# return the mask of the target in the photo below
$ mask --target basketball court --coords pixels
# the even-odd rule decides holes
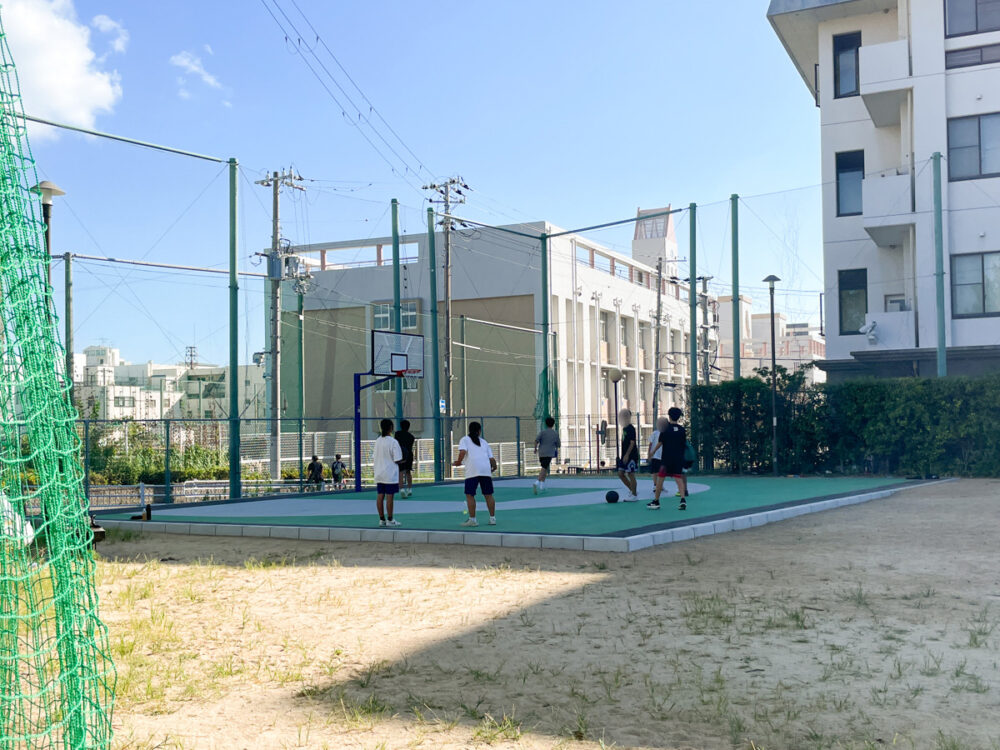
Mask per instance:
[[[151,522],[130,520],[136,511],[104,511],[96,514],[105,527],[163,533],[282,538],[329,541],[368,541],[406,543],[438,543],[626,552],[700,536],[749,528],[801,515],[882,498],[923,482],[881,477],[793,478],[710,476],[691,478],[687,511],[678,511],[672,483],[666,482],[660,511],[648,510],[645,504],[651,497],[651,480],[640,479],[640,503],[606,503],[607,490],[623,490],[615,476],[596,477],[548,479],[545,493],[534,495],[531,478],[496,480],[497,526],[488,526],[485,505],[480,497],[479,527],[461,527],[466,518],[463,485],[456,483],[418,486],[412,498],[395,502],[395,516],[403,526],[391,530],[378,527],[374,491],[321,493],[241,501],[156,506]]]

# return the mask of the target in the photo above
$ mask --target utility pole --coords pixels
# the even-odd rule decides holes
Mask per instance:
[[[454,388],[452,330],[452,267],[451,236],[452,228],[451,209],[452,203],[461,204],[467,200],[464,192],[471,189],[459,175],[441,182],[424,185],[422,189],[435,191],[441,197],[428,199],[429,203],[437,203],[443,206],[444,249],[443,254],[445,338],[444,357],[445,397],[445,434],[447,441],[444,454],[450,465],[450,453],[453,442],[453,394]],[[438,367],[439,363],[435,362],[433,366]]]
[[[254,184],[272,188],[272,242],[270,251],[267,255],[270,299],[267,327],[269,342],[267,374],[270,378],[267,406],[271,438],[270,459],[270,472],[273,480],[281,479],[280,453],[281,415],[282,410],[280,373],[281,361],[280,338],[281,312],[281,284],[285,275],[284,260],[280,242],[280,188],[284,186],[292,189],[305,190],[295,183],[303,178],[289,170],[281,172],[273,171],[270,177],[259,180]]]
[[[708,315],[708,282],[714,277],[708,276],[698,277],[702,282],[701,306],[702,310],[701,350],[703,355],[702,368],[702,379],[704,384],[708,385],[710,381],[709,340],[709,333],[710,327]]]
[[[662,298],[663,276],[663,257],[657,259],[657,294],[654,337],[654,374],[653,407],[652,417],[654,430],[656,430],[659,416],[660,368],[661,339]]]

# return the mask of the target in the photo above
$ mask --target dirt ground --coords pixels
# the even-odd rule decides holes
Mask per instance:
[[[1000,748],[1000,573],[996,542],[1000,521],[1000,480],[967,480],[910,490],[888,499],[629,555],[435,546],[393,546],[155,535],[139,538],[116,534],[99,548],[100,593],[119,678],[115,720],[117,748],[524,748],[936,748]]]

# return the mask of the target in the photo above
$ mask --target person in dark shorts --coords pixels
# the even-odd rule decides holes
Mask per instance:
[[[660,434],[667,428],[668,421],[664,416],[656,420],[655,430],[650,434],[649,449],[651,453],[649,460],[649,470],[652,480],[651,492],[655,493],[658,477],[659,470],[662,462],[662,447],[657,447],[660,440]]]
[[[379,526],[397,527],[401,525],[393,516],[394,495],[399,492],[399,464],[402,460],[402,452],[399,444],[392,435],[393,423],[388,418],[380,421],[381,436],[374,442],[373,451],[374,475],[377,492],[376,504],[379,517]]]
[[[627,409],[622,409],[618,416],[621,429],[622,442],[621,453],[617,467],[619,478],[629,491],[629,495],[623,498],[623,502],[638,502],[637,492],[636,473],[638,469],[639,455],[636,430],[631,423],[631,411]]]
[[[401,490],[400,498],[407,498],[412,496],[412,473],[414,458],[414,450],[415,437],[409,432],[411,423],[405,419],[400,422],[400,429],[396,432],[394,437],[400,446],[403,458],[399,465]]]
[[[465,492],[469,517],[461,526],[478,527],[476,516],[476,501],[475,497],[477,489],[481,489],[486,501],[489,517],[489,525],[496,525],[494,490],[492,474],[498,467],[489,443],[481,437],[481,423],[472,421],[469,425],[468,435],[462,438],[459,444],[459,456],[453,466],[465,466]]]
[[[540,432],[536,438],[534,449],[539,459],[540,469],[537,481],[533,485],[533,492],[537,494],[545,490],[545,480],[548,475],[552,460],[557,457],[561,442],[558,432],[554,429],[555,419],[548,416],[545,420],[546,428]]]
[[[341,454],[336,454],[334,462],[331,463],[331,473],[335,489],[344,489],[344,475],[346,467],[342,459]]]
[[[307,467],[307,482],[313,486],[314,491],[322,491],[323,477],[324,468],[322,463],[316,455],[313,455],[311,463]]]
[[[683,416],[683,412],[677,407],[672,407],[668,412],[668,423],[666,429],[661,432],[659,441],[656,448],[662,448],[662,461],[659,473],[653,501],[647,504],[648,509],[657,510],[661,507],[659,500],[662,490],[664,478],[671,477],[676,481],[680,497],[679,510],[686,510],[687,482],[684,472],[684,457],[687,441],[685,428],[679,424],[679,419]],[[654,452],[655,448],[651,448],[650,457]]]

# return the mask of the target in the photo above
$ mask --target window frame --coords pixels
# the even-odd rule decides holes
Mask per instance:
[[[393,330],[393,302],[374,302],[372,306],[372,329],[389,331]],[[419,329],[419,312],[417,300],[401,300],[401,331],[414,330]],[[385,317],[387,323],[383,326],[377,325],[376,319]],[[412,316],[413,325],[407,325],[408,316]],[[380,311],[384,308],[385,312]]]
[[[986,312],[986,289],[985,256],[994,255],[1000,256],[1000,250],[955,254],[950,256],[950,263],[951,281],[950,285],[951,293],[951,313],[953,319],[975,319],[1000,317],[1000,309],[993,312]],[[979,286],[982,287],[983,312],[977,313],[957,313],[955,308],[957,296],[955,292],[956,285],[955,261],[960,258],[968,258],[977,256],[980,260],[980,279]],[[960,286],[974,286],[970,284],[963,284]]]
[[[960,32],[956,33],[950,33],[948,27],[948,4],[949,0],[942,0],[944,12],[945,36],[946,39],[953,38],[957,38],[996,31],[1000,31],[1000,22],[996,27],[988,28],[980,28],[979,20],[980,0],[973,0],[975,16],[975,29],[971,31]]]
[[[396,378],[391,378],[373,387],[374,392],[379,393],[394,393]],[[403,377],[403,393],[413,393],[419,391],[419,384],[418,384],[411,388],[407,385],[407,379]]]
[[[983,141],[982,118],[987,117],[995,117],[1000,118],[1000,112],[987,112],[974,115],[947,118],[947,124],[948,182],[954,182],[979,179],[988,179],[1000,177],[1000,170],[984,173],[982,168],[983,154]],[[978,172],[974,175],[956,177],[952,173],[952,160],[951,123],[969,120],[976,120],[978,139],[977,145],[978,155]],[[965,145],[957,148],[970,148]],[[999,142],[996,148],[1000,148]]]
[[[833,99],[845,99],[860,96],[860,49],[862,45],[862,32],[858,31],[833,35],[832,40],[833,64]],[[841,81],[838,50],[837,45],[839,39],[856,38],[858,42],[854,48],[855,68],[855,90],[851,93],[841,93]]]
[[[857,150],[845,151],[835,153],[835,171],[836,217],[846,217],[859,216],[863,215],[863,195],[865,174],[864,157],[865,153],[863,149],[855,149]],[[847,213],[843,212],[841,206],[841,170],[839,163],[841,156],[861,154],[861,210]]]
[[[844,291],[852,291],[863,290],[865,298],[865,315],[870,311],[869,302],[868,277],[868,268],[857,268],[853,269],[838,269],[838,284],[837,288],[838,296],[838,328],[840,336],[862,335],[859,329],[850,330],[844,331],[844,314],[843,295]],[[845,287],[842,281],[844,274],[860,272],[864,274],[864,286],[849,286]]]
[[[983,65],[995,64],[1000,63],[1000,54],[998,54],[998,59],[990,60],[983,59],[987,51],[995,49],[1000,53],[1000,44],[988,44],[978,46],[951,50],[947,50],[945,54],[945,66],[946,70],[952,70]],[[949,64],[949,57],[962,53],[970,53],[972,52],[978,53],[979,59],[974,62],[967,62],[955,64]]]

